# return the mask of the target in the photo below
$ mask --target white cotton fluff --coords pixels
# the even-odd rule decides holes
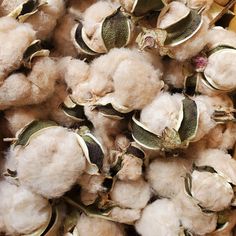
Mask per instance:
[[[174,58],[180,61],[183,61],[192,57],[196,55],[203,49],[206,44],[206,34],[208,30],[209,22],[208,18],[203,16],[203,20],[202,24],[198,30],[192,37],[188,39],[184,42],[180,44],[175,46],[167,45],[167,46],[171,51],[172,54]],[[182,3],[181,2],[173,1],[167,6],[169,6],[169,10],[162,16],[158,22],[157,27],[164,28],[172,24],[182,17],[186,15],[186,14],[189,10],[189,8]]]
[[[121,225],[111,221],[106,220],[99,218],[93,217],[89,217],[84,214],[82,214],[79,219],[77,223],[76,227],[80,236],[124,236],[125,234]]]
[[[125,106],[130,109],[142,109],[147,104],[159,93],[163,86],[163,82],[160,79],[162,75],[161,68],[163,66],[154,67],[152,57],[135,49],[128,49],[123,48],[119,49],[113,49],[107,54],[99,57],[92,62],[88,81],[86,81],[85,88],[78,90],[75,96],[79,100],[81,97],[80,91],[85,90],[93,96],[102,97],[109,93],[112,102],[119,106]]]
[[[70,33],[76,22],[73,17],[69,14],[66,14],[61,18],[56,27],[53,34],[52,39],[55,49],[54,53],[58,54],[61,56],[71,56],[76,57],[77,53],[76,49],[73,44]]]
[[[176,198],[172,200],[174,203],[179,216],[180,221],[184,228],[189,230],[194,233],[198,235],[204,235],[211,232],[215,230],[217,222],[217,215],[212,213],[204,213],[194,200],[183,191],[180,188],[180,191]]]
[[[203,208],[212,211],[221,211],[228,207],[229,207],[230,204],[234,195],[233,189],[232,188],[230,184],[224,178],[219,175],[215,173],[205,172],[194,171],[191,175],[192,183],[191,192],[194,199],[196,199]]]
[[[50,216],[50,209],[49,202],[41,196],[36,194],[21,186],[12,185],[2,179],[0,182],[0,193],[1,197],[0,208],[0,231],[4,232],[8,235],[22,235],[31,233],[41,227],[47,224],[48,220]]]
[[[191,162],[187,160],[180,157],[169,158],[156,158],[149,166],[147,172],[146,177],[151,186],[155,191],[155,193],[159,196],[163,197],[172,198],[176,196],[179,192],[179,189],[182,188],[183,182],[186,175],[191,166]]]
[[[35,32],[29,24],[23,24],[19,23],[11,17],[1,17],[0,20],[0,86],[7,75],[11,72],[16,69],[20,66],[22,57],[24,52],[32,42],[35,38]],[[14,39],[17,37],[17,40]],[[12,1],[7,1],[10,2]]]
[[[204,9],[205,12],[209,10],[214,1],[212,0],[188,0],[187,2],[187,6],[193,9],[195,9],[199,10]]]
[[[132,9],[135,2],[138,2],[134,0],[119,0],[119,1],[121,5],[127,12],[131,12]]]
[[[147,203],[151,196],[151,192],[150,189],[149,184],[142,179],[140,179],[136,181],[117,181],[114,186],[110,194],[111,194],[111,199],[117,203],[120,207],[128,208],[141,209],[145,207]]]
[[[142,173],[142,168],[143,162],[141,159],[134,156],[125,154],[124,156],[123,154],[122,166],[118,173],[117,174],[118,178],[125,181],[130,180],[134,181],[139,179],[141,177]]]
[[[226,153],[222,150],[216,149],[207,149],[202,151],[198,154],[198,158],[196,160],[196,165],[201,166],[210,166],[214,168],[217,172],[220,175],[224,177],[227,181],[231,183],[236,184],[236,162],[230,155]]]
[[[81,148],[78,143],[76,135],[64,128],[60,127],[52,127],[42,131],[36,136],[31,139],[29,144],[24,147],[18,146],[10,151],[8,154],[8,158],[17,160],[17,174],[21,184],[28,187],[33,191],[47,198],[52,198],[59,197],[69,190],[86,168],[86,161]]]
[[[175,206],[171,200],[165,199],[159,199],[161,200],[157,200],[149,205],[143,210],[141,218],[136,222],[135,227],[138,232],[139,233],[143,236],[157,236],[155,235],[162,236],[174,236],[178,235],[180,228],[180,224],[177,212],[176,211]]]
[[[140,118],[141,123],[143,123],[149,130],[158,135],[161,135],[163,131],[166,127],[171,128],[178,130],[181,120],[182,122],[181,116],[182,118],[181,112],[182,100],[184,99],[183,95],[178,94],[174,94],[172,95],[167,92],[164,92],[159,94],[156,98],[141,111]]]
[[[47,57],[42,57],[37,59],[33,66],[32,70],[27,77],[22,73],[16,73],[11,75],[5,80],[3,84],[0,88],[0,109],[13,106],[20,106],[25,105],[38,104],[44,101],[52,95],[54,91],[55,86],[55,82],[57,78],[57,73],[55,63],[53,60]]]
[[[115,208],[112,208],[110,215],[111,218],[117,222],[121,223],[130,224],[131,224],[137,220],[141,217],[141,210],[139,209],[126,209],[118,207],[113,207]]]

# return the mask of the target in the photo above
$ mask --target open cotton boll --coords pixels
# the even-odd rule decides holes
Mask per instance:
[[[131,155],[126,155],[126,153],[123,157],[122,164],[122,166],[120,170],[117,174],[117,175],[120,180],[124,180],[124,181],[128,180],[132,180],[133,181],[137,180],[141,177],[142,173],[142,168],[143,162],[141,159]]]
[[[12,185],[2,179],[0,182],[0,193],[1,197],[0,210],[0,231],[4,232],[8,235],[21,235],[31,233],[47,223],[48,219],[50,216],[50,211],[49,202],[41,196],[36,194],[21,186]]]
[[[26,107],[13,108],[5,111],[5,117],[8,123],[8,126],[12,134],[15,135],[17,131],[24,127],[25,126],[32,121],[38,119],[42,120],[47,118],[47,111],[46,113],[43,109],[43,107],[29,106],[24,106]]]
[[[194,199],[196,199],[202,208],[212,211],[221,211],[228,207],[230,204],[234,195],[233,189],[232,188],[230,184],[224,178],[219,175],[215,173],[205,172],[194,171],[191,175],[192,184],[191,188],[191,192]]]
[[[38,59],[33,66],[32,70],[27,77],[22,73],[16,73],[11,75],[5,80],[3,84],[0,88],[0,110],[5,107],[38,104],[44,101],[52,95],[54,91],[55,83],[57,76],[58,78],[55,63],[53,60],[47,57],[43,57]]]
[[[78,143],[75,133],[71,132],[64,128],[60,127],[52,127],[42,131],[36,136],[32,138],[27,146],[14,149],[10,149],[9,158],[13,158],[18,161],[17,168],[17,175],[21,184],[28,187],[33,191],[47,198],[52,198],[59,197],[69,190],[86,168],[86,161],[81,148]]]
[[[128,224],[132,223],[139,219],[141,216],[141,210],[139,209],[126,209],[118,207],[113,207],[110,214],[111,218],[117,222]]]
[[[174,58],[180,61],[183,61],[192,57],[196,55],[203,49],[206,44],[206,34],[208,30],[209,25],[209,21],[207,17],[203,17],[203,21],[202,24],[198,30],[189,38],[185,41],[177,45],[167,45],[167,47],[171,50],[171,54],[172,54]],[[161,17],[158,22],[157,27],[160,28],[164,29],[177,21],[187,14],[189,10],[189,8],[183,3],[175,1],[173,1],[168,5],[169,7],[168,11],[162,16]]]
[[[155,235],[162,236],[175,236],[179,234],[180,228],[180,224],[177,212],[176,211],[175,206],[171,200],[165,199],[159,199],[161,200],[157,200],[149,205],[143,210],[141,218],[136,222],[135,227],[138,232],[139,233],[143,236],[157,236]]]
[[[198,158],[196,160],[196,165],[201,166],[210,166],[214,168],[217,172],[217,173],[226,178],[227,181],[231,183],[236,184],[236,162],[230,155],[226,153],[222,150],[216,149],[207,149],[202,151],[198,154]]]
[[[182,188],[183,184],[184,178],[188,170],[190,170],[191,166],[191,161],[188,161],[182,158],[178,158],[176,157],[171,159],[163,158],[156,158],[149,166],[147,172],[146,177],[151,186],[155,191],[157,195],[163,197],[172,198],[178,194],[179,193],[179,189]]]
[[[113,76],[114,84],[114,98],[116,102],[121,105],[126,107],[130,107],[133,109],[142,109],[146,105],[152,101],[152,100],[160,91],[163,88],[164,84],[160,79],[162,75],[161,71],[154,69],[154,67],[148,63],[144,61],[139,60],[133,60],[128,59],[121,62],[117,68]]]
[[[111,221],[106,220],[99,218],[93,217],[89,217],[84,214],[82,214],[79,219],[77,224],[76,227],[80,236],[124,236],[125,234],[123,229],[121,225]]]
[[[24,51],[25,51],[35,38],[35,33],[29,24],[23,24],[19,23],[14,19],[10,17],[2,17],[0,20],[0,76],[0,86],[7,75],[11,72],[16,69],[20,66]],[[17,40],[14,39],[17,37]],[[7,1],[10,2],[12,1]]]
[[[217,223],[217,215],[212,213],[206,213],[202,212],[201,208],[193,201],[193,199],[180,189],[180,192],[177,197],[173,199],[174,205],[175,203],[176,211],[178,212],[179,218],[184,228],[188,229],[192,232],[198,235],[204,235],[211,232],[215,230]]]
[[[72,15],[68,14],[65,14],[60,20],[57,25],[55,29],[53,34],[52,39],[55,49],[54,53],[57,54],[59,54],[61,56],[71,56],[75,57],[77,56],[77,52],[76,49],[73,44],[70,33],[72,29],[76,23]]]
[[[73,57],[64,57],[58,61],[57,68],[59,72],[61,77],[66,83],[68,87],[72,89],[72,91],[81,83],[86,80],[87,80],[89,73],[89,65],[85,62],[81,60],[72,58]]]
[[[180,121],[181,113],[181,106],[182,102],[180,102],[184,99],[183,95],[177,94],[173,94],[172,96],[169,92],[164,92],[159,94],[156,98],[141,111],[140,117],[140,121],[151,131],[158,135],[161,135],[163,130],[167,127],[169,128],[173,128],[177,130],[178,130],[181,120]]]
[[[111,194],[111,199],[114,201],[121,207],[129,208],[140,209],[144,208],[146,205],[151,196],[151,191],[148,183],[143,180],[144,179],[140,179],[136,181],[126,181],[128,182],[122,181],[117,181],[114,186],[110,194]]]

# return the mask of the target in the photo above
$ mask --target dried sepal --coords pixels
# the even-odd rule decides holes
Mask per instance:
[[[20,145],[25,146],[29,143],[30,139],[35,136],[40,132],[48,128],[54,127],[58,125],[53,121],[44,121],[34,120],[27,125],[21,130],[16,134],[17,140],[14,144],[14,146]]]
[[[23,22],[27,20],[27,18],[36,13],[40,8],[41,7],[47,4],[47,0],[27,0],[21,4],[13,11],[8,15],[12,17],[13,17],[19,21],[19,22]]]
[[[149,12],[152,11],[159,11],[165,6],[165,2],[161,0],[135,0],[130,13],[134,14],[136,16],[140,16],[144,15]]]
[[[23,59],[22,60],[23,66],[27,68],[31,68],[32,66],[31,64],[33,59],[36,57],[45,56],[49,56],[50,51],[45,49],[43,49],[42,45],[40,40],[34,40],[30,45],[25,51],[23,55]]]
[[[232,108],[230,108],[226,109],[228,108],[224,109],[215,110],[211,118],[217,122],[219,124],[224,124],[228,122],[236,122],[235,113],[236,115],[236,109]]]
[[[145,152],[143,152],[145,151],[141,149],[140,146],[138,146],[135,142],[131,142],[127,149],[125,153],[129,155],[135,156],[136,157],[142,160],[144,160],[146,156]]]
[[[60,105],[60,109],[64,112],[65,115],[78,122],[81,122],[87,119],[86,118],[84,111],[84,106],[76,103],[69,97],[67,97],[64,102]]]
[[[120,48],[125,46],[129,43],[131,39],[132,29],[132,24],[129,18],[118,8],[114,13],[109,16],[106,17],[102,23],[101,28],[101,34],[105,48],[108,51],[113,48]]]
[[[63,222],[63,229],[64,233],[74,232],[75,227],[77,224],[80,214],[80,213],[77,209],[73,208],[69,209],[69,213],[67,213],[65,218]]]
[[[186,76],[185,78],[184,85],[184,93],[189,96],[194,96],[196,94],[198,86],[199,80],[198,81],[198,77],[197,75],[199,74],[194,74],[190,76]]]
[[[87,160],[87,167],[85,171],[87,173],[92,175],[97,174],[99,174],[102,170],[103,165],[104,153],[101,143],[97,140],[95,136],[94,137],[86,127],[86,130],[83,126],[77,134],[77,138],[80,145]]]

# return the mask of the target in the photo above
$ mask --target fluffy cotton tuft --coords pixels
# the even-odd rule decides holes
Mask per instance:
[[[139,221],[136,222],[135,227],[138,232],[139,233],[144,236],[157,236],[155,235],[162,236],[174,236],[178,235],[180,228],[180,224],[177,213],[176,212],[175,205],[170,200],[166,199],[159,199],[161,200],[157,200],[149,205],[143,210],[142,215]]]
[[[129,208],[140,209],[145,207],[151,195],[150,187],[149,187],[148,183],[141,179],[140,179],[136,181],[126,181],[128,182],[121,181],[117,181],[114,186],[114,187],[111,192],[111,199],[114,201],[121,207]]]
[[[53,127],[44,130],[30,140],[30,143],[25,147],[16,147],[15,149],[11,149],[8,158],[13,158],[17,160],[17,174],[21,184],[27,186],[35,192],[40,194],[47,198],[53,198],[61,196],[65,192],[69,190],[83,172],[86,166],[85,158],[79,145],[75,134],[61,127]]]
[[[22,57],[24,52],[35,38],[35,33],[29,24],[23,24],[19,23],[11,17],[1,17],[0,20],[0,87],[5,77],[7,77],[9,73],[16,69],[20,66]],[[17,40],[14,39],[17,37]],[[7,1],[10,2],[12,1]]]
[[[50,216],[50,209],[48,201],[39,195],[36,194],[21,186],[16,186],[9,183],[1,179],[0,184],[0,193],[1,197],[0,208],[0,231],[8,234],[6,235],[19,235],[31,233],[47,223]]]
[[[180,124],[181,110],[181,106],[182,102],[181,102],[184,98],[182,95],[178,94],[174,94],[172,95],[167,92],[164,92],[159,95],[148,105],[142,110],[140,116],[140,120],[147,128],[153,132],[158,135],[161,135],[163,131],[166,127],[171,128],[178,130]]]
[[[194,199],[196,199],[203,208],[206,209],[213,211],[221,211],[228,207],[230,204],[234,195],[233,189],[232,188],[230,184],[222,177],[217,174],[208,172],[205,172],[193,171],[192,175],[191,173],[192,185],[191,192]]]
[[[180,188],[181,189],[182,188],[184,179],[188,170],[190,169],[191,163],[186,160],[182,158],[179,158],[175,157],[171,159],[163,158],[157,158],[149,165],[146,177],[151,186],[155,191],[158,196],[172,198],[178,194]]]
[[[111,221],[106,220],[94,217],[89,217],[84,214],[82,214],[79,219],[77,224],[76,227],[80,236],[123,236],[125,235],[121,225],[118,224]]]

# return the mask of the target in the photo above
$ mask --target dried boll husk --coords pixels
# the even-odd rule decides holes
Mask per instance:
[[[159,199],[149,205],[143,210],[141,218],[135,223],[135,227],[138,232],[139,233],[144,236],[157,236],[155,235],[164,236],[168,235],[171,236],[177,236],[180,230],[180,224],[178,215],[176,211],[174,203],[171,200],[167,199]]]
[[[16,161],[16,166],[17,176],[21,184],[28,187],[33,191],[47,198],[54,198],[62,195],[69,190],[86,168],[86,161],[81,148],[78,143],[76,134],[61,127],[49,127],[51,128],[44,129],[31,138],[27,146],[20,146],[12,147],[9,151],[7,157]]]
[[[116,203],[122,208],[126,208],[141,209],[145,207],[147,203],[151,196],[151,192],[150,189],[149,184],[142,179],[140,179],[136,181],[118,181],[115,183],[113,188],[110,194],[111,195],[111,199]]]
[[[35,104],[39,104],[47,99],[54,93],[55,83],[58,78],[55,62],[48,57],[36,58],[31,71],[26,75],[23,73],[15,73],[6,78],[4,82],[0,88],[0,110],[5,109],[9,107]]]
[[[199,204],[202,208],[211,211],[221,211],[230,206],[231,202],[233,198],[234,194],[233,190],[231,186],[226,180],[226,179],[216,173],[212,173],[205,171],[200,171],[194,170],[191,175],[191,187],[190,191],[192,196]]]
[[[36,34],[38,39],[44,39],[49,38],[53,30],[56,25],[57,21],[64,13],[64,1],[62,0],[47,0],[46,3],[39,7],[34,14],[30,14],[30,16],[23,21],[26,22],[32,25],[33,29],[37,32]],[[13,1],[3,0],[2,6],[4,13],[4,15],[11,14],[17,7],[27,1],[24,0],[18,1]]]
[[[189,25],[182,24],[183,30],[179,26],[175,28],[174,33],[167,34],[167,39],[170,37],[169,41],[168,39],[164,41],[164,52],[167,50],[172,57],[180,61],[183,61],[192,57],[199,53],[203,49],[206,44],[206,34],[208,30],[209,24],[209,20],[205,17],[197,14],[195,10],[190,9],[180,2],[172,1],[168,6],[168,12],[164,7],[163,12],[159,17],[157,24],[157,28],[165,31],[166,29],[168,32],[168,27],[172,26],[181,19],[183,19],[189,14],[193,14],[193,23]],[[184,32],[189,33],[183,37],[185,35],[182,33],[179,35],[181,29]],[[189,19],[188,22],[192,22]],[[181,38],[177,38],[180,36],[181,34]],[[191,50],[187,49],[191,48]],[[170,38],[173,37],[173,39]]]
[[[58,56],[71,56],[76,57],[77,53],[75,46],[74,46],[71,38],[70,33],[72,29],[76,23],[74,17],[70,14],[67,13],[62,17],[61,18],[56,26],[54,31],[53,34],[52,39],[54,46],[54,48],[53,53]]]
[[[236,183],[236,161],[228,154],[222,150],[216,149],[206,149],[199,152],[195,161],[196,165],[199,166],[210,166],[221,176],[225,178],[228,182],[233,184],[234,186]]]
[[[5,233],[8,235],[20,235],[32,233],[42,227],[47,226],[50,220],[51,216],[51,207],[46,199],[37,194],[34,193],[27,189],[22,186],[18,186],[10,184],[2,179],[0,182],[0,193],[1,197],[0,210],[0,231]]]
[[[156,195],[163,197],[169,198],[173,198],[174,197],[179,193],[179,189],[181,189],[183,185],[184,177],[186,174],[191,168],[191,161],[189,161],[181,157],[176,157],[172,159],[160,158],[156,158],[149,166],[147,172],[146,177],[151,186],[154,190]]]
[[[24,52],[35,38],[35,32],[29,24],[23,24],[19,23],[14,19],[10,17],[2,17],[0,20],[0,48],[1,52],[0,59],[0,87],[5,79],[8,75],[10,73],[20,67]],[[19,40],[15,40],[16,34],[18,39]]]
[[[72,97],[76,100],[74,101],[88,100],[92,98],[96,99],[99,105],[99,98],[104,97],[107,93],[106,103],[110,103],[119,109],[119,107],[125,107],[128,111],[136,109],[141,109],[153,99],[160,91],[163,86],[163,82],[160,80],[162,75],[161,69],[162,65],[158,63],[160,67],[153,67],[153,58],[148,54],[139,52],[138,50],[132,49],[112,49],[109,53],[94,60],[91,65],[90,70],[89,79],[82,84],[80,90],[79,87]]]
[[[84,214],[82,214],[79,219],[77,224],[76,227],[80,236],[95,236],[93,235],[102,236],[123,236],[125,235],[123,227],[121,225],[114,222],[109,221],[102,219],[94,217],[89,217]]]
[[[217,222],[217,215],[213,213],[204,213],[198,205],[194,202],[192,198],[185,193],[182,188],[179,193],[173,200],[174,203],[181,222],[184,228],[185,228],[198,235],[204,235],[211,232],[215,230]]]

